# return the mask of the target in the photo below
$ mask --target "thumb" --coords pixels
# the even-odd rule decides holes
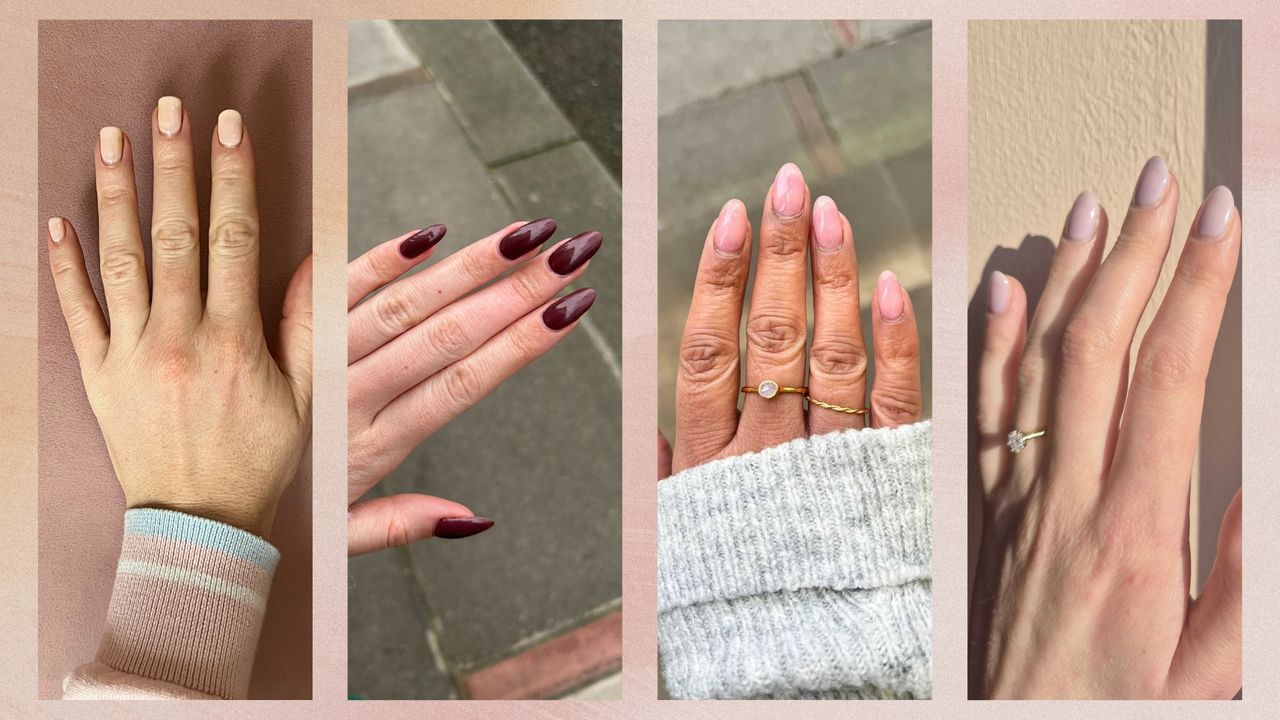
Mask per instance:
[[[658,465],[658,481],[669,477],[672,473],[672,460],[673,454],[669,443],[663,435],[660,429],[657,433]]]
[[[396,494],[357,502],[348,509],[348,556],[367,553],[395,546],[402,546],[428,537],[459,538],[483,532],[494,524],[491,519],[477,517],[464,505],[437,497],[417,494]]]
[[[1202,699],[1229,699],[1240,689],[1242,673],[1242,495],[1238,490],[1226,512],[1221,527],[1216,559],[1202,592],[1189,609],[1186,623],[1170,672],[1170,691],[1176,697]]]
[[[280,351],[277,359],[282,371],[293,387],[301,414],[309,417],[312,394],[312,325],[313,311],[312,288],[312,256],[308,255],[299,266],[291,279],[284,298],[282,316],[280,322]]]

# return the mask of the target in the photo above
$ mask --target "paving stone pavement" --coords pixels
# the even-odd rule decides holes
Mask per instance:
[[[423,22],[352,21],[349,25],[349,252],[353,258],[383,240],[438,221],[450,229],[432,262],[517,219],[554,215],[561,237],[592,228],[605,233],[605,244],[578,285],[596,287],[600,296],[576,332],[420,446],[374,493],[423,492],[453,499],[497,520],[494,529],[464,541],[431,541],[351,559],[349,563],[349,692],[374,699],[458,697],[463,675],[618,609],[621,603],[621,457],[620,334],[621,195],[618,183],[492,23],[475,21]],[[618,684],[602,680],[580,690],[588,697],[613,696]]]
[[[706,234],[724,202],[736,196],[746,204],[754,229],[758,232],[765,195],[780,164],[795,161],[806,175],[813,197],[829,194],[851,220],[857,249],[864,322],[869,341],[871,291],[881,270],[894,269],[909,292],[918,316],[924,360],[922,372],[926,417],[931,409],[931,88],[930,31],[928,21],[799,21],[787,22],[663,21],[659,28],[659,422],[669,438],[674,436],[674,385],[680,339],[688,310],[696,268]]]

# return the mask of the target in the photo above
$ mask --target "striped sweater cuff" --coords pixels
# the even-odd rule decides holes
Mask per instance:
[[[126,512],[123,543],[104,635],[96,661],[85,672],[134,676],[138,686],[171,685],[211,697],[234,699],[246,696],[269,589],[280,554],[270,543],[243,530],[210,520],[168,510],[134,509]]]

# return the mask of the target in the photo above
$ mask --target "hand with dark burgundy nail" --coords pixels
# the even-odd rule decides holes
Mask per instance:
[[[462,538],[482,532],[495,524],[458,503],[426,495],[399,494],[356,502],[428,437],[565,337],[592,305],[596,292],[588,287],[556,297],[579,277],[603,242],[600,232],[580,233],[539,252],[557,231],[555,220],[546,218],[509,226],[412,275],[399,277],[427,258],[446,231],[438,224],[384,243],[348,264],[348,438],[349,554],[360,554],[429,537]]]
[[[898,427],[922,419],[919,340],[910,296],[891,271],[880,274],[872,300],[872,329],[876,372],[868,394],[868,359],[861,318],[857,262],[851,224],[829,196],[813,200],[799,167],[789,162],[779,170],[766,197],[751,302],[747,312],[745,368],[741,367],[740,327],[752,257],[752,228],[742,201],[726,202],[707,234],[680,350],[676,406],[677,436],[672,450],[659,434],[659,478],[714,460],[769,448],[794,439],[848,429]],[[811,267],[814,313],[812,346],[805,348],[808,328],[806,286]],[[807,386],[811,402],[802,393],[773,390]],[[746,394],[739,409],[743,385],[760,389]]]
[[[55,217],[48,220],[48,258],[85,387],[129,508],[168,509],[225,523],[264,537],[268,536],[280,496],[296,474],[311,432],[311,259],[299,266],[285,295],[277,348],[269,348],[263,332],[258,293],[260,244],[253,146],[246,124],[234,109],[221,112],[214,136],[200,141],[211,155],[212,191],[209,201],[207,292],[201,292],[202,249],[191,119],[177,98],[165,97],[154,109],[150,142],[155,175],[150,228],[151,278],[140,228],[132,141],[119,127],[102,128],[95,154],[100,272],[110,322],[104,316],[86,270],[79,236],[67,219]]]

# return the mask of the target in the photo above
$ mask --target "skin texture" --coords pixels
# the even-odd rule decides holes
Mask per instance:
[[[432,255],[431,251],[409,258],[399,248],[413,232],[379,245],[349,264],[348,471],[349,516],[347,549],[352,556],[431,537],[463,537],[487,529],[494,521],[477,517],[464,505],[428,495],[401,494],[358,501],[360,497],[403,462],[413,449],[524,366],[543,355],[575,328],[584,311],[580,298],[595,292],[585,288],[574,293],[577,316],[556,311],[565,305],[556,296],[584,273],[600,242],[591,243],[590,254],[576,253],[575,264],[564,262],[565,252],[582,251],[582,239],[568,239],[538,250],[556,228],[553,220],[514,223],[411,276],[400,276]],[[549,313],[564,324],[543,319]]]
[[[1223,519],[1217,559],[1201,595],[1192,602],[1189,594],[1188,493],[1211,354],[1240,253],[1240,220],[1232,202],[1215,204],[1230,213],[1219,236],[1205,238],[1202,207],[1160,308],[1142,341],[1130,379],[1128,351],[1170,245],[1180,191],[1171,172],[1157,201],[1142,208],[1153,195],[1149,176],[1141,181],[1112,251],[1103,258],[1108,226],[1105,210],[1086,239],[1060,241],[1039,306],[1028,327],[1026,293],[1015,279],[992,278],[1008,286],[995,294],[988,314],[977,411],[979,465],[984,493],[984,526],[971,612],[971,696],[1002,698],[1231,698],[1241,683],[1241,499],[1238,493]],[[1049,431],[1015,456],[1004,447],[1005,436],[1012,429]],[[1068,221],[1065,232],[1079,236],[1080,223]]]
[[[267,538],[281,493],[294,478],[311,430],[311,260],[303,261],[285,294],[278,348],[267,348],[258,302],[258,225],[252,144],[247,128],[232,110],[240,141],[228,148],[215,135],[210,141],[212,180],[207,298],[200,289],[201,250],[189,115],[166,99],[165,133],[153,111],[154,199],[152,221],[153,284],[149,285],[139,225],[131,141],[119,131],[104,132],[95,151],[101,277],[110,319],[109,327],[91,287],[77,233],[64,218],[49,219],[49,261],[87,393],[129,507],[167,508],[220,521]],[[181,117],[181,127],[172,132],[174,117]]]
[[[746,285],[750,271],[752,232],[742,201],[730,199],[707,234],[681,347],[677,384],[677,435],[672,449],[659,434],[659,479],[709,461],[756,451],[802,437],[851,428],[899,426],[920,420],[922,408],[918,333],[910,298],[890,272],[882,276],[872,300],[873,340],[877,371],[867,402],[867,351],[861,326],[857,262],[851,225],[829,197],[813,202],[799,169],[790,162],[781,168],[765,199],[751,304],[746,319],[746,375],[741,372],[739,340]],[[870,407],[867,415],[850,415],[806,404],[800,394],[780,394],[770,400],[748,393],[739,412],[740,387],[770,379],[782,386],[804,386],[807,375],[811,396],[826,402],[852,408]],[[814,328],[812,345],[806,349],[808,264],[812,266]]]

